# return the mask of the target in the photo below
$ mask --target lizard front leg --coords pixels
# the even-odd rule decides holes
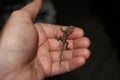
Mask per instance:
[[[62,42],[62,37],[56,37],[58,36],[54,37],[58,40],[57,41],[61,40]]]
[[[64,33],[66,31],[61,28],[60,29],[62,33],[63,32]]]

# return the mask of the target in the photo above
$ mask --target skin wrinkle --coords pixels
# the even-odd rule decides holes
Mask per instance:
[[[72,54],[71,50],[67,51],[69,50],[65,50],[63,53],[63,56],[62,61],[66,61],[71,59],[72,58]],[[56,51],[51,53],[52,55],[52,59],[54,62],[58,62],[59,60],[59,56],[60,52],[59,51]]]
[[[60,28],[56,27],[53,31],[54,31],[54,36],[58,37],[58,32],[59,30],[58,29]]]
[[[62,67],[60,67],[61,69],[61,72],[64,73],[64,70],[68,72],[72,71],[71,70],[70,66],[70,62],[68,61],[63,61],[62,63],[61,61]],[[65,69],[62,70],[63,67]]]
[[[63,61],[66,61],[71,59],[73,54],[72,55],[73,50],[68,50],[70,51],[64,51],[62,58]]]
[[[57,29],[54,24],[53,25],[50,25],[50,24],[44,24],[44,23],[41,24],[41,23],[38,23],[38,27],[40,24],[41,26],[45,26],[45,27],[43,27],[43,29],[44,31],[48,31],[48,32],[46,32],[46,36],[47,36],[47,38],[51,39],[56,38],[54,37],[55,36],[55,33],[54,33],[55,31]],[[50,28],[50,26],[54,26],[52,28]],[[58,31],[56,31],[58,33]],[[51,29],[51,30],[50,30]],[[48,33],[49,32],[49,33]]]
[[[70,72],[71,71],[70,66],[69,60],[68,62],[67,60],[66,66],[67,72]]]
[[[43,34],[39,33],[43,31],[40,30],[43,30],[44,34],[45,32],[43,28],[42,27],[44,26],[42,24],[37,25],[39,24],[35,24],[36,30],[37,28],[38,38],[39,36],[38,40],[39,41],[37,42],[41,42],[39,43],[38,44],[38,49],[40,45],[41,47],[44,43],[45,41],[46,42],[47,39],[44,40],[43,38],[43,40],[44,42],[40,41],[39,40],[40,40],[39,37],[40,39],[39,35],[40,36],[43,37],[41,35]],[[41,27],[38,26],[40,25]],[[47,35],[44,35],[44,37],[45,36]],[[42,42],[42,45],[41,43]]]

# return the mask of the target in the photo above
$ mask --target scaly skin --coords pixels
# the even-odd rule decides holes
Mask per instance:
[[[58,40],[61,40],[62,41],[62,45],[60,55],[60,59],[59,63],[61,67],[62,56],[64,48],[68,48],[68,46],[67,37],[72,33],[74,26],[72,26],[68,27],[66,30],[62,30],[62,27],[61,30],[63,32],[63,36],[58,38]]]

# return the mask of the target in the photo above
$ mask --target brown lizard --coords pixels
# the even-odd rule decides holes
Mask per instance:
[[[68,49],[68,45],[67,38],[73,31],[74,26],[71,25],[71,26],[66,29],[67,30],[62,30],[62,27],[61,30],[63,33],[62,37],[57,38],[57,40],[61,40],[62,42],[61,50],[60,55],[60,59],[59,63],[61,67],[62,56],[64,48]]]

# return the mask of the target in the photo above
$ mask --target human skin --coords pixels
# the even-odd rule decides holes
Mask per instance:
[[[90,55],[90,50],[88,49],[90,45],[90,40],[86,37],[84,35],[84,31],[80,28],[74,28],[73,32],[72,33],[68,38],[69,46],[69,50],[64,49],[63,55],[63,59],[60,67],[59,65],[59,61],[60,57],[59,57],[61,45],[60,46],[61,42],[56,40],[55,36],[62,36],[62,32],[60,30],[61,26],[63,30],[64,29],[65,29],[69,26],[63,26],[51,24],[39,23],[34,23],[34,21],[38,13],[41,8],[42,2],[41,0],[33,0],[33,1],[21,9],[13,12],[4,26],[0,34],[0,80],[43,80],[45,77],[57,75],[74,70],[83,66]]]

